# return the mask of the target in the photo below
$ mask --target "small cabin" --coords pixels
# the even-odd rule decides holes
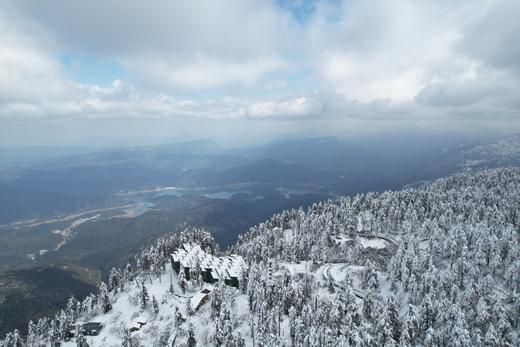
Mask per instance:
[[[81,327],[81,330],[84,335],[91,336],[98,336],[101,331],[103,327],[103,324],[99,322],[86,322],[88,323],[84,323]]]
[[[143,326],[147,324],[146,320],[142,318],[138,318],[135,324],[134,324],[128,329],[130,333],[136,332],[142,329]]]
[[[210,289],[206,288],[205,288],[198,293],[192,297],[191,302],[192,308],[193,306],[194,311],[196,311],[203,305],[209,301],[212,295],[212,291]]]

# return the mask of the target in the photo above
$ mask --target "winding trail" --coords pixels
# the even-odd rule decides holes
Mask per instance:
[[[327,281],[332,281],[333,285],[337,287],[343,289],[347,289],[347,287],[344,281],[336,281],[333,276],[330,275],[330,269],[334,266],[339,266],[343,268],[344,268],[348,265],[342,264],[343,265],[333,264],[326,264],[324,269],[323,272],[323,278]],[[352,287],[351,288],[355,296],[361,299],[365,296],[363,292]]]
[[[358,236],[361,236],[370,239],[381,239],[393,244],[398,247],[400,248],[401,246],[402,245],[395,240],[387,236],[382,234],[368,235],[362,235],[358,234]]]
[[[328,281],[332,281],[335,286],[342,289],[346,289],[347,287],[344,281],[338,281],[331,276],[330,271],[332,267],[340,267],[344,269],[348,266],[345,264],[326,264],[323,271],[323,276],[324,280]],[[392,238],[382,234],[364,235],[366,234],[358,234],[359,237],[363,237],[369,239],[381,239],[396,246],[396,247],[401,248],[402,246],[401,244]],[[361,299],[365,296],[363,292],[355,288],[351,288],[355,296]]]

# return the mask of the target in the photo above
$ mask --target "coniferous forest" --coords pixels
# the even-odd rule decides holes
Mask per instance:
[[[23,337],[16,331],[7,335],[1,346],[101,346],[161,346],[165,345],[194,346],[513,346],[519,345],[520,290],[520,169],[495,169],[476,174],[461,174],[433,181],[419,188],[365,194],[317,203],[307,209],[285,211],[252,228],[230,250],[222,251],[207,231],[190,228],[159,239],[153,246],[137,255],[135,263],[111,271],[108,281],[101,284],[99,293],[81,301],[71,298],[66,308],[54,316],[29,323],[27,336]],[[219,282],[209,285],[204,282],[200,272],[192,271],[189,277],[172,269],[171,254],[186,243],[199,245],[208,254],[220,255],[231,254],[242,256],[246,264],[242,271],[238,288]],[[100,335],[90,336],[78,327],[89,321],[103,322]],[[211,294],[208,301],[194,307],[193,300],[203,288],[210,288]],[[137,331],[129,327],[135,320],[146,321]]]

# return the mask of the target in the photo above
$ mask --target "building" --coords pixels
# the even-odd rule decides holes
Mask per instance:
[[[138,318],[135,325],[134,323],[129,329],[130,333],[136,332],[141,330],[143,326],[147,324],[146,320],[142,319],[143,318]]]
[[[176,273],[184,272],[185,277],[189,280],[193,270],[197,268],[201,275],[203,281],[212,284],[223,280],[226,285],[238,288],[241,275],[248,268],[241,256],[235,255],[217,257],[203,251],[199,245],[187,243],[174,252],[171,256],[172,267]]]
[[[206,288],[205,288],[191,298],[190,303],[194,311],[196,311],[203,305],[209,301],[212,295],[212,291],[210,289]]]
[[[88,322],[79,325],[79,333],[88,336],[98,336],[101,331],[103,327],[103,324],[99,322]],[[74,325],[70,325],[66,332],[65,337],[68,339],[74,337],[75,337],[77,330],[77,325],[73,324]]]
[[[136,326],[133,326],[129,328],[129,332],[132,333],[140,330],[140,328]]]
[[[88,322],[83,324],[82,323],[80,330],[84,335],[91,336],[98,336],[103,327],[103,324],[98,322]]]
[[[79,325],[79,333],[88,336],[98,336],[101,331],[103,327],[103,324],[98,322],[88,322]],[[65,337],[68,339],[75,337],[77,330],[77,325],[71,325],[66,332]]]

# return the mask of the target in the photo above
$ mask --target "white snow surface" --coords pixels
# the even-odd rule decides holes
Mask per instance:
[[[187,337],[185,333],[188,327],[188,323],[192,323],[196,335],[197,345],[202,346],[211,345],[211,338],[214,332],[214,322],[210,316],[210,303],[205,304],[191,316],[186,317],[188,302],[196,298],[203,288],[213,289],[205,283],[205,286],[194,288],[190,283],[185,294],[183,294],[174,271],[167,264],[167,271],[159,277],[152,275],[142,275],[128,283],[124,291],[116,294],[111,300],[113,308],[108,314],[98,313],[91,317],[82,317],[78,320],[79,324],[86,322],[102,322],[104,327],[98,336],[87,336],[86,339],[90,346],[121,346],[124,328],[139,327],[138,322],[147,322],[139,331],[133,332],[132,336],[137,335],[142,346],[160,346],[159,339],[161,335],[166,335],[166,340],[171,336],[177,335],[175,346],[182,346],[186,341]],[[230,289],[234,292],[233,296],[235,305],[231,310],[234,321],[244,323],[237,327],[237,331],[241,331],[244,338],[248,336],[247,318],[249,313],[248,301],[245,295],[240,295],[238,290]],[[148,291],[150,299],[148,307],[142,311],[139,304],[139,298],[142,280]],[[175,328],[175,315],[177,309],[187,320],[179,328]],[[156,297],[159,307],[159,314],[154,314],[152,306],[152,296]],[[63,347],[76,347],[76,340],[72,340],[64,343]],[[170,281],[171,274],[175,293],[169,293]]]
[[[152,274],[141,275],[127,284],[124,290],[115,294],[111,300],[113,307],[109,313],[105,314],[100,312],[90,317],[82,317],[76,322],[80,324],[87,322],[102,322],[104,327],[98,336],[86,336],[89,346],[121,346],[123,330],[141,326],[137,322],[146,322],[139,331],[133,332],[131,336],[137,336],[142,346],[160,346],[159,341],[162,334],[171,346],[184,346],[187,338],[186,332],[189,323],[193,324],[194,331],[198,346],[212,345],[212,339],[215,329],[215,322],[211,316],[210,302],[204,304],[190,316],[187,316],[188,302],[193,309],[203,296],[200,291],[207,289],[213,292],[215,287],[207,284],[197,287],[190,284],[184,294],[179,286],[177,276],[168,263],[165,273],[158,277]],[[317,290],[318,296],[332,300],[334,296],[327,291],[324,272],[328,267],[331,276],[339,283],[344,281],[347,271],[353,281],[356,292],[361,292],[358,278],[363,267],[340,264],[323,264],[313,269],[311,262],[291,263],[283,262],[279,271],[286,269],[293,275],[300,273],[312,273],[321,285]],[[248,298],[232,287],[227,287],[231,295],[231,305],[232,320],[237,327],[233,331],[238,331],[245,340],[247,346],[253,346],[250,329],[247,322],[250,314]],[[149,294],[150,302],[147,308],[142,310],[139,303],[139,297],[143,280]],[[281,324],[282,334],[289,340],[289,321],[285,319]],[[177,309],[187,321],[175,328],[175,319]],[[159,307],[159,313],[155,314],[151,305],[152,297],[156,297]],[[63,347],[75,347],[77,343],[73,340],[64,343]],[[174,293],[169,292],[171,275],[174,289]],[[384,278],[379,279],[384,282]]]
[[[387,243],[385,240],[377,238],[369,238],[359,237],[358,239],[360,243],[363,248],[367,248],[382,249],[387,247]]]

